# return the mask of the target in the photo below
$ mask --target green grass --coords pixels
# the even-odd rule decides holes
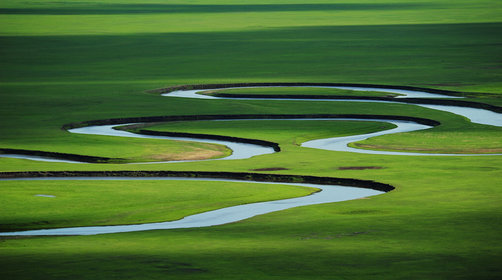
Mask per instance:
[[[0,201],[2,205],[2,209],[0,217],[0,231],[79,226],[128,224],[177,220],[189,215],[241,204],[307,195],[311,193],[312,189],[304,187],[295,187],[279,185],[201,181],[113,181],[6,181],[0,182]],[[56,196],[54,197],[39,197],[38,194]]]
[[[302,143],[310,140],[370,133],[392,128],[396,126],[387,123],[348,121],[327,121],[323,120],[289,121],[272,121],[266,120],[250,121],[242,120],[238,121],[206,121],[174,122],[147,127],[151,130],[224,135],[266,140],[279,143],[285,152],[293,146],[298,146]],[[433,111],[424,116],[440,121],[444,124],[434,128],[410,133],[402,133],[376,137],[350,144],[355,147],[378,150],[408,151],[428,153],[468,153],[472,154],[481,153],[502,153],[502,143],[501,138],[502,128],[478,124],[466,123],[464,119]]]
[[[388,123],[370,122],[313,120],[309,121],[303,120],[240,120],[238,121],[201,121],[179,122],[166,123],[147,127],[148,130],[161,131],[188,132],[206,134],[212,134],[265,140],[269,141],[276,142],[282,145],[293,145],[298,146],[305,141],[322,138],[344,136],[368,133],[394,128],[395,126]]]
[[[209,91],[201,92],[201,94],[211,95],[223,93],[224,94],[251,94],[259,96],[264,95],[271,95],[269,94],[278,95],[316,95],[337,96],[341,95],[348,96],[375,96],[390,97],[399,96],[400,94],[387,93],[383,92],[363,91],[345,90],[341,89],[327,88],[308,88],[286,87],[280,87],[278,88],[256,88],[234,89],[227,89],[223,90]]]
[[[163,97],[144,92],[149,89],[182,84],[241,82],[322,82],[365,83],[418,86],[463,91],[469,100],[501,105],[502,17],[500,0],[466,1],[359,0],[347,2],[320,0],[313,3],[299,0],[253,1],[137,1],[127,0],[72,2],[60,2],[4,0],[0,5],[0,147],[13,147],[104,156],[125,153],[130,157],[144,158],[165,144],[140,140],[132,147],[125,140],[93,136],[73,135],[59,129],[65,123],[108,118],[165,115],[228,114],[271,114],[344,113],[405,115],[439,120],[443,125],[427,131],[372,139],[370,143],[389,146],[397,141],[399,147],[461,150],[500,149],[500,130],[470,123],[462,117],[405,104],[222,100],[193,100]],[[296,147],[294,143],[313,136],[306,133],[313,122],[269,124],[282,130],[276,134],[256,122],[248,122],[242,130],[236,122],[231,128],[214,127],[206,131],[284,142],[284,152],[243,160],[141,165],[46,163],[15,159],[0,159],[0,171],[45,170],[186,170],[246,172],[254,169],[276,167],[287,168],[276,173],[355,178],[379,181],[397,186],[393,192],[368,199],[291,209],[220,227],[75,237],[2,239],[0,243],[1,279],[108,279],[112,278],[153,279],[498,279],[501,273],[499,261],[502,257],[501,234],[500,156],[468,157],[412,157],[368,155],[326,151]],[[33,188],[41,192],[60,187],[46,182],[15,183],[10,188],[21,193]],[[351,133],[346,123],[323,128],[320,123],[313,135]],[[44,221],[34,209],[32,214],[17,211],[13,215],[26,215],[26,224]],[[5,203],[18,210],[26,200],[17,197]],[[136,193],[102,187],[101,191],[118,193],[128,197]],[[131,208],[148,209],[160,204],[135,203]],[[134,223],[154,218],[153,213],[136,216]],[[39,211],[57,210],[64,221],[69,215],[64,208],[48,209]],[[206,197],[193,197],[196,205],[207,205]],[[93,194],[80,190],[82,197],[73,201],[91,198]],[[114,201],[107,195],[101,198],[122,207],[123,201]],[[376,165],[382,169],[341,169]],[[95,218],[84,215],[76,223],[90,222]],[[203,126],[193,123],[187,130],[204,130]],[[161,197],[152,195],[141,199],[159,201]],[[97,189],[102,184],[97,182],[88,187]],[[181,216],[181,208],[169,214]],[[165,189],[167,199],[174,190]],[[264,193],[259,200],[273,197]],[[360,129],[376,129],[372,125]]]
[[[489,126],[479,126],[465,131],[448,129],[440,129],[410,133],[405,133],[386,136],[388,137],[376,137],[355,143],[351,146],[362,148],[377,150],[418,151],[426,153],[458,153],[479,154],[502,153],[502,141],[501,137],[502,129]],[[451,139],[455,139],[454,143]]]
[[[497,1],[487,0],[473,2],[465,0],[453,2],[449,0],[433,1],[381,1],[374,3],[362,0],[340,3],[336,1],[320,1],[316,3],[308,3],[299,0],[291,1],[217,1],[195,1],[187,5],[185,1],[147,1],[139,2],[127,0],[122,0],[105,3],[91,2],[70,4],[70,2],[44,3],[46,1],[35,1],[28,4],[10,0],[4,3],[4,13],[0,19],[0,25],[5,27],[2,33],[6,35],[59,35],[92,34],[108,35],[115,34],[160,33],[203,32],[226,31],[259,30],[274,28],[335,25],[340,26],[366,25],[433,24],[441,24],[462,22],[473,23],[499,21],[502,7]]]
[[[39,138],[38,143],[33,143],[32,139],[16,139],[13,141],[6,141],[1,148],[36,150],[84,155],[91,156],[99,156],[120,159],[114,161],[123,163],[132,162],[141,162],[164,161],[190,159],[199,159],[220,158],[230,155],[231,151],[223,145],[185,141],[171,141],[151,139],[131,138],[124,139],[119,137],[107,136],[93,136],[69,135],[66,137],[51,137]]]
[[[501,180],[485,177],[490,174],[495,175],[497,171],[475,170],[467,163],[450,159],[440,164],[433,159],[408,162],[405,167],[414,167],[419,173],[414,175],[410,172],[393,182],[401,186],[398,191],[370,199],[294,209],[251,219],[247,222],[206,229],[159,231],[84,237],[40,238],[5,240],[1,262],[9,268],[4,275],[24,279],[35,273],[41,278],[48,277],[105,278],[113,273],[116,277],[149,278],[163,278],[166,274],[179,279],[212,279],[216,278],[229,279],[244,275],[248,279],[263,277],[269,279],[280,277],[331,279],[335,277],[397,279],[411,275],[429,279],[459,278],[470,275],[477,266],[485,268],[474,273],[481,278],[493,278],[498,270],[495,260],[500,250],[498,217],[500,201],[496,184]],[[422,176],[426,165],[439,169],[435,173],[443,176]],[[456,178],[459,171],[471,174],[470,178],[460,181]],[[82,264],[94,266],[92,271],[82,271]],[[450,168],[455,163],[458,169],[445,172],[448,164]],[[484,182],[482,190],[471,186]],[[486,160],[476,166],[490,166]],[[380,179],[396,176],[379,174]],[[398,184],[402,180],[406,180],[406,184]]]
[[[264,82],[281,81],[370,83],[425,86],[458,90],[497,92],[500,85],[499,61],[500,55],[498,45],[502,39],[497,36],[500,23],[481,23],[339,26],[295,27],[257,31],[247,30],[236,32],[182,33],[113,35],[33,36],[4,36],[0,38],[2,45],[1,54],[3,58],[0,81],[6,85],[33,84],[41,89],[56,84],[65,84],[79,89],[86,85],[113,83],[120,85],[112,89],[114,95],[125,93],[120,86],[128,89],[127,85],[143,85],[137,90],[183,83],[224,82]],[[463,45],[465,38],[469,38],[469,42]],[[97,92],[104,93],[97,87]]]

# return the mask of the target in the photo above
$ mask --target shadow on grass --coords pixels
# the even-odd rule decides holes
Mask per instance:
[[[238,32],[215,32],[164,34],[138,34],[103,36],[90,35],[80,36],[0,36],[1,54],[0,80],[8,82],[18,81],[89,80],[145,80],[166,79],[175,80],[180,77],[193,81],[217,79],[222,82],[234,79],[245,82],[255,78],[274,77],[274,81],[285,81],[295,77],[297,81],[314,82],[322,80],[332,82],[357,82],[389,84],[428,83],[440,81],[468,83],[474,80],[495,80],[499,74],[497,70],[485,71],[500,60],[501,37],[497,36],[502,25],[498,23],[477,24],[449,24],[370,26],[322,26]],[[468,45],[460,43],[466,38],[470,38]]]
[[[31,8],[6,8],[0,9],[0,14],[26,14],[49,15],[89,15],[130,14],[169,13],[223,13],[246,12],[276,12],[309,11],[325,11],[329,10],[333,11],[362,10],[399,10],[412,9],[423,6],[425,4],[411,3],[400,3],[386,4],[362,3],[358,4],[350,3],[338,3],[336,4],[277,4],[231,5],[195,5],[173,4],[96,4],[92,5],[84,4],[75,4],[63,6]]]

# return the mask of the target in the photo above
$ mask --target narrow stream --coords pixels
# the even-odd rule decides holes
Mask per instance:
[[[406,103],[408,104],[437,110],[450,112],[468,118],[471,122],[495,126],[502,127],[502,114],[493,112],[488,110],[468,107],[437,105],[418,104]],[[343,99],[339,100],[333,99],[310,99],[306,98],[300,99],[276,98],[241,98],[219,97],[198,94],[201,92],[227,89],[229,88],[217,88],[215,89],[191,90],[175,91],[163,94],[161,95],[168,97],[178,97],[204,99],[223,99],[256,100],[278,100],[301,101],[319,101],[342,102],[361,102],[384,103],[399,103],[401,102],[371,100],[349,99]],[[421,91],[417,91],[394,89],[375,88],[363,87],[332,87],[330,88],[348,89],[358,91],[376,91],[402,94],[395,99],[406,97],[421,98],[460,98],[460,97],[437,94]]]
[[[224,145],[232,150],[232,154],[224,158],[214,159],[212,160],[219,160],[246,159],[254,156],[274,153],[273,148],[259,145],[236,142],[225,141],[221,140],[204,139],[184,137],[157,136],[151,135],[145,135],[133,133],[121,130],[113,129],[114,127],[132,124],[122,124],[118,125],[91,126],[67,130],[72,133],[85,134],[100,135],[113,136],[139,138],[160,139],[168,140],[189,141]],[[176,161],[154,162],[149,162],[152,163],[179,162],[186,162],[201,161],[199,160],[187,160],[185,161]]]
[[[164,222],[127,225],[101,226],[77,227],[49,229],[7,232],[1,232],[0,236],[13,236],[62,235],[90,235],[163,229],[192,228],[214,226],[235,222],[250,218],[255,216],[301,206],[329,203],[350,200],[372,196],[384,193],[385,192],[370,189],[333,185],[319,185],[315,184],[266,182],[203,178],[147,177],[61,177],[57,178],[54,177],[50,178],[29,178],[1,179],[1,181],[12,180],[186,180],[209,181],[242,182],[269,184],[275,184],[311,187],[322,190],[311,195],[300,197],[273,201],[261,202],[239,205],[188,216],[180,220]]]
[[[399,127],[393,129],[374,133],[342,137],[337,137],[308,141],[301,145],[305,147],[328,150],[369,154],[417,156],[479,156],[502,155],[500,154],[454,154],[399,152],[370,150],[348,147],[349,143],[360,141],[376,136],[427,129],[431,127],[411,122],[392,120],[371,120],[392,123]],[[68,130],[73,133],[126,137],[174,140],[219,144],[227,146],[232,151],[231,155],[223,158],[210,160],[222,160],[245,159],[256,156],[274,153],[273,148],[254,144],[208,139],[144,135],[113,129],[115,127],[130,124],[91,126]],[[483,109],[466,107],[439,105],[413,104],[414,105],[436,110],[449,112],[463,116],[475,123],[502,127],[502,114]],[[324,88],[334,88],[361,91],[375,91],[401,94],[396,99],[405,97],[422,98],[459,98],[459,97],[430,93],[424,91],[363,87],[340,87],[320,87]],[[200,94],[200,92],[221,89],[205,89],[203,90],[182,90],[170,92],[162,95],[168,97],[175,97],[205,99],[235,99],[226,97],[218,97]],[[275,100],[308,101],[354,102],[399,103],[398,101],[356,100],[312,99],[258,98],[238,98],[242,100]],[[13,154],[0,154],[0,157],[16,158],[41,161],[68,163],[83,163],[78,161],[52,158],[48,157]],[[172,161],[146,162],[141,164],[188,162],[199,161],[201,160],[186,160],[184,161]],[[353,121],[362,119],[349,119]]]

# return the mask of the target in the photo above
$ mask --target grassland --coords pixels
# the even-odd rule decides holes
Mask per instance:
[[[55,139],[51,138],[41,139],[36,143],[29,139],[20,139],[4,145],[3,148],[33,150],[54,151],[57,146],[57,152],[73,154],[96,155],[114,159],[115,162],[125,163],[134,162],[169,161],[187,159],[199,159],[220,158],[230,155],[231,151],[223,145],[182,141],[170,141],[156,140],[150,141],[138,138],[132,138],[124,139],[116,137],[92,136],[71,135],[65,139]],[[76,152],[81,149],[85,152]],[[79,139],[85,139],[81,143]],[[125,145],[129,148],[124,149]]]
[[[394,127],[387,123],[374,123],[351,121],[318,121],[225,121],[213,122],[209,121],[191,122],[177,122],[151,126],[149,130],[186,132],[232,136],[238,136],[248,138],[263,138],[280,144],[283,149],[291,148],[309,140],[369,133]],[[498,127],[468,123],[463,119],[440,113],[430,112],[426,117],[441,121],[444,124],[427,130],[376,137],[354,143],[350,146],[361,148],[380,150],[409,151],[429,153],[490,154],[502,152],[502,142],[500,137],[502,129]],[[455,138],[455,142],[450,141]]]
[[[439,153],[490,154],[502,152],[501,129],[484,126],[478,126],[466,131],[459,131],[452,129],[443,129],[439,128],[432,131],[423,131],[406,134],[393,135],[388,137],[377,137],[352,144],[351,146],[361,148],[380,150],[418,151],[426,153]],[[455,139],[453,143],[451,139]]]
[[[231,206],[273,199],[281,199],[309,194],[314,190],[304,187],[296,187],[276,185],[218,182],[202,181],[73,181],[36,181],[5,181],[1,182],[2,195],[1,199],[2,207],[2,231],[25,229],[51,228],[77,226],[130,224],[138,221],[149,222],[157,222],[173,220],[177,220],[189,215]],[[55,197],[36,196],[41,194]]]
[[[254,139],[261,137],[273,142],[278,142],[281,146],[294,145],[298,146],[303,142],[314,139],[352,135],[356,134],[369,133],[394,128],[394,125],[386,123],[349,121],[316,121],[294,120],[239,120],[237,121],[204,121],[176,122],[159,124],[148,127],[149,130],[160,131],[192,132],[196,133],[207,134],[213,133],[218,135],[233,136],[239,135],[241,137]]]
[[[195,100],[160,97],[145,90],[180,84],[240,82],[342,82],[421,86],[461,91],[473,101],[502,105],[502,54],[502,5],[496,0],[468,1],[349,1],[227,1],[137,1],[127,0],[72,2],[22,1],[6,0],[0,4],[0,146],[104,156],[125,153],[142,160],[153,154],[145,141],[131,147],[126,141],[104,137],[73,135],[60,129],[62,124],[97,119],[142,116],[211,114],[288,114],[327,113],[389,114],[422,117],[442,121],[442,126],[419,133],[383,137],[368,143],[394,149],[430,147],[467,150],[500,147],[500,129],[470,123],[460,116],[404,104],[223,100]],[[284,152],[244,160],[142,165],[45,163],[14,159],[0,159],[0,171],[43,170],[171,170],[240,171],[276,167],[285,168],[274,173],[343,177],[373,180],[394,185],[397,190],[369,199],[297,208],[214,228],[156,231],[81,237],[73,236],[0,239],[1,279],[166,279],[497,279],[500,275],[501,243],[501,158],[497,156],[471,157],[414,157],[370,155],[333,152],[297,147],[294,143],[310,137],[307,124],[269,123],[283,129],[275,134],[260,123],[247,122],[250,129],[214,127],[205,131],[283,142]],[[91,184],[86,188],[157,201],[151,206],[135,203],[126,207],[132,210],[160,207],[161,197],[140,195],[141,189],[128,193],[118,185]],[[10,192],[49,191],[63,187],[50,182],[12,182],[2,185],[2,198]],[[24,213],[6,215],[4,203],[0,207],[0,225],[11,224],[17,215],[27,215],[25,222],[31,224],[47,220],[42,205]],[[183,216],[185,212],[207,207],[208,186],[193,185],[202,195],[168,215]],[[313,134],[356,133],[369,127],[348,130],[348,124],[319,127]],[[189,195],[178,187],[160,190],[147,183],[137,183],[169,200],[176,190]],[[120,223],[160,219],[160,212],[116,220]],[[56,209],[61,213],[52,223],[66,223],[73,210]],[[73,204],[95,196],[80,188]],[[7,204],[18,210],[25,197],[14,196]],[[99,199],[124,210],[126,206],[106,195]],[[82,215],[71,224],[91,223],[94,218]],[[204,131],[207,124],[193,124],[187,130]],[[256,194],[260,200],[274,197],[271,193]],[[345,169],[341,168],[372,166],[380,169]],[[150,148],[163,149],[155,140]],[[240,186],[228,184],[218,190]],[[282,188],[278,196],[290,192]],[[172,124],[181,130],[183,124]]]

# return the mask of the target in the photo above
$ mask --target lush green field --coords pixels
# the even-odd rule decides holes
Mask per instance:
[[[234,136],[255,139],[260,137],[280,144],[283,148],[287,146],[298,146],[302,143],[309,140],[358,134],[369,133],[392,128],[396,126],[388,123],[349,121],[310,120],[237,120],[235,121],[204,121],[174,122],[155,125],[148,127],[148,130],[161,131],[191,132],[195,133]]]
[[[146,90],[180,84],[242,82],[325,82],[366,83],[428,87],[461,91],[473,101],[502,105],[502,4],[498,0],[462,1],[389,0],[367,1],[240,0],[184,1],[155,0],[65,1],[58,2],[5,0],[0,3],[0,148],[32,149],[100,156],[126,157],[130,160],[151,160],[160,154],[189,152],[201,146],[71,134],[61,129],[62,124],[98,119],[143,116],[212,114],[382,114],[421,117],[441,121],[442,125],[429,130],[368,140],[362,144],[384,149],[459,152],[501,151],[500,128],[473,124],[456,115],[404,104],[237,100],[199,100],[161,97]],[[213,123],[173,123],[156,129],[230,135],[280,142],[284,152],[244,160],[190,162],[170,164],[67,164],[0,158],[0,171],[73,170],[187,170],[244,172],[264,168],[284,168],[276,173],[356,178],[392,184],[397,190],[373,198],[291,209],[213,228],[169,230],[90,236],[0,238],[0,278],[5,279],[307,279],[497,279],[502,272],[499,263],[502,256],[501,157],[419,157],[371,155],[333,152],[297,147],[298,143],[312,138],[365,132],[384,127],[380,123],[248,121]],[[112,223],[129,223],[175,219],[190,213],[227,205],[298,195],[309,191],[262,185],[244,188],[244,184],[191,184],[162,183],[165,189],[150,182],[134,182],[133,186],[93,182],[72,182],[75,192],[57,182],[1,182],[0,226],[4,229],[27,228],[50,220],[50,225],[83,225],[106,220]],[[33,197],[31,192],[56,194],[56,198]],[[94,199],[92,215],[85,215],[86,203]],[[59,207],[45,207],[44,202],[57,201]],[[136,198],[131,205],[125,200]]]
[[[280,144],[284,151],[309,140],[368,133],[391,128],[394,126],[387,123],[374,123],[347,121],[265,121],[223,121],[175,122],[152,126],[147,129],[152,130],[224,135],[251,138],[263,138]],[[426,117],[441,121],[443,125],[430,129],[408,133],[402,133],[371,138],[367,140],[353,143],[354,147],[383,150],[410,151],[428,153],[457,153],[478,154],[502,153],[502,128],[465,122],[465,120],[451,115],[432,111]],[[407,106],[407,110],[414,110]]]
[[[485,154],[502,153],[502,129],[489,126],[480,125],[471,127],[467,130],[460,130],[441,127],[433,130],[419,131],[412,133],[407,133],[391,135],[384,137],[377,137],[351,144],[354,147],[376,150],[381,150],[414,151],[428,153],[444,153]]]
[[[6,181],[0,182],[2,211],[2,223],[0,230],[5,231],[23,229],[51,228],[77,226],[130,224],[140,222],[157,222],[181,219],[185,216],[235,205],[274,199],[280,199],[311,194],[312,190],[305,187],[261,184],[197,181],[96,181]],[[45,197],[36,195],[50,195],[56,197]]]
[[[13,137],[10,143],[6,142],[2,148],[50,151],[55,151],[65,153],[107,157],[115,159],[112,161],[124,163],[133,162],[169,161],[174,160],[193,159],[193,160],[225,157],[231,154],[231,151],[223,145],[182,141],[147,140],[139,138],[129,138],[125,139],[117,137],[95,136],[67,135],[70,137],[58,138],[48,137],[44,139],[40,139],[34,143],[32,139]]]

